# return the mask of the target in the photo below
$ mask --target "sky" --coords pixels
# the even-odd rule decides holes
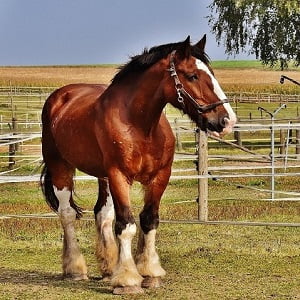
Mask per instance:
[[[141,53],[145,47],[151,47],[157,45],[181,41],[190,35],[193,43],[199,41],[203,34],[207,34],[207,44],[206,51],[212,60],[237,59],[254,59],[245,54],[235,57],[226,55],[224,47],[218,45],[214,36],[210,31],[206,17],[209,13],[208,6],[212,0],[75,0],[0,0],[0,66],[29,65],[67,65],[124,63],[128,61],[129,57]]]

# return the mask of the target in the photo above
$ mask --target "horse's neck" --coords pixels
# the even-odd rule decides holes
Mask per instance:
[[[145,75],[133,83],[127,84],[126,83],[127,93],[122,94],[126,97],[123,101],[126,101],[128,112],[128,117],[131,124],[136,128],[138,128],[143,131],[145,135],[149,135],[152,131],[157,125],[159,121],[164,107],[166,103],[163,98],[163,94],[160,87],[161,78],[156,78],[155,80],[147,78],[147,75]]]

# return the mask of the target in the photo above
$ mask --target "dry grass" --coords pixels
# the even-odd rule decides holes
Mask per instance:
[[[221,84],[245,84],[245,83],[253,85],[264,84],[278,84],[280,76],[282,72],[270,70],[256,69],[242,69],[244,70],[236,69],[217,69],[214,71],[217,78]],[[300,77],[300,71],[290,71],[288,72],[283,72],[288,76],[296,79]],[[290,83],[285,83],[288,84]]]
[[[260,69],[216,69],[215,74],[219,82],[225,91],[235,92],[244,91],[251,92],[280,93],[282,92],[291,94],[300,93],[300,89],[295,85],[287,81],[282,86],[279,81],[281,74],[285,74],[289,77],[300,80],[300,72],[298,71],[281,72],[277,71]]]
[[[103,83],[108,84],[117,71],[117,66],[83,66],[74,67],[63,66],[59,67],[0,67],[0,85],[4,86],[8,85],[17,86],[53,86],[58,87],[70,83],[76,83],[80,82],[91,83]],[[290,93],[300,93],[299,88],[291,83],[287,82],[283,85],[279,85],[279,79],[282,72],[263,69],[235,69],[216,69],[215,72],[217,78],[225,91],[279,92]],[[293,78],[300,79],[300,71],[289,71],[284,73]]]
[[[24,86],[24,85],[31,86],[59,86],[71,83],[76,83],[80,82],[89,83],[103,83],[108,84],[115,73],[117,69],[114,67],[69,67],[64,67],[0,67],[0,85]]]

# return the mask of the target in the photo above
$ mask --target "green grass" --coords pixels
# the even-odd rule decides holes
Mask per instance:
[[[297,299],[300,276],[298,263],[300,254],[299,228],[229,226],[223,225],[205,225],[161,224],[158,231],[157,247],[163,265],[167,272],[163,287],[153,290],[147,290],[144,295],[125,296],[121,299],[290,299]],[[77,236],[88,265],[90,280],[86,282],[74,282],[61,279],[61,264],[62,232],[59,219],[0,219],[0,250],[1,254],[0,277],[0,299],[113,299],[110,284],[101,281],[96,261],[94,244],[95,234],[93,216],[90,221],[77,221]],[[300,206],[298,202],[263,201],[255,200],[262,196],[260,192],[243,189],[237,189],[232,181],[209,181],[210,199],[219,198],[209,201],[209,220],[261,221],[270,222],[300,222]],[[45,203],[37,183],[0,184],[0,214],[20,214],[49,213],[50,210]],[[171,181],[162,200],[160,215],[162,219],[197,219],[197,180]],[[97,186],[96,181],[76,182],[77,203],[86,209],[91,210],[96,200]],[[134,214],[137,219],[142,206],[142,187],[136,183],[131,190],[132,203]],[[300,184],[299,178],[291,178],[276,183],[287,188],[293,187],[297,190]],[[250,185],[265,187],[269,182],[263,181],[250,182]],[[223,200],[221,199],[239,196],[240,200]],[[182,203],[175,203],[178,201],[189,201]]]
[[[279,299],[297,299],[298,295],[299,271],[298,265],[300,253],[299,228],[240,227],[226,226],[177,225],[161,224],[158,233],[157,246],[161,259],[162,264],[167,272],[163,287],[153,290],[147,290],[144,295],[125,296],[121,299]],[[111,288],[107,282],[100,281],[94,254],[94,229],[93,222],[83,222],[78,228],[78,237],[82,251],[86,258],[89,269],[89,275],[91,279],[87,282],[74,282],[61,279],[61,272],[60,257],[62,245],[61,236],[58,222],[53,220],[37,221],[21,220],[17,223],[13,220],[8,220],[1,222],[0,233],[0,249],[1,253],[0,284],[1,299],[112,299],[116,297],[111,295]],[[3,232],[3,228],[15,228],[19,229],[16,235],[16,230]],[[22,225],[26,230],[21,231]],[[34,227],[34,234],[30,233]]]
[[[260,120],[261,122],[269,120],[270,122],[270,116],[266,113],[258,109],[258,107],[261,107],[268,111],[272,113],[280,107],[280,103],[270,103],[266,102],[262,103],[256,102],[258,103],[240,103],[232,104],[232,107],[237,115],[239,119],[245,121],[250,119],[250,114],[252,119],[258,119],[258,123]],[[275,119],[294,119],[299,118],[300,110],[300,103],[287,103],[285,108],[281,109],[275,117]]]
[[[281,71],[279,65],[275,65],[274,69],[270,67],[263,64],[258,60],[215,60],[217,61],[212,61],[212,67],[215,69],[257,69],[270,70],[274,70]],[[299,70],[299,67],[296,67],[292,62],[290,63],[289,64],[289,71],[294,70]]]
[[[215,69],[240,69],[249,68],[262,69],[265,67],[259,61],[255,60],[215,60],[217,61],[212,61],[212,67]]]

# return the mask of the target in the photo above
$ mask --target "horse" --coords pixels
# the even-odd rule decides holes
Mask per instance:
[[[236,117],[226,97],[215,78],[205,51],[206,36],[196,44],[191,45],[189,36],[185,41],[161,45],[146,49],[140,54],[132,57],[114,76],[110,85],[76,84],[67,85],[54,91],[45,102],[42,112],[42,152],[44,165],[41,176],[42,191],[49,206],[58,214],[64,232],[62,262],[63,276],[78,280],[88,279],[86,262],[79,247],[74,226],[76,220],[82,216],[82,210],[73,199],[73,178],[76,168],[98,179],[98,198],[94,208],[95,221],[97,234],[96,253],[102,277],[110,280],[114,294],[126,294],[143,292],[143,288],[159,287],[166,273],[161,264],[155,245],[156,230],[159,224],[159,209],[160,201],[169,181],[175,148],[175,139],[170,126],[163,112],[164,107],[169,103],[188,115],[202,130],[211,132],[216,135],[222,135],[230,132],[236,121]],[[135,259],[132,254],[132,240],[138,228],[131,210],[129,192],[133,181],[139,181],[144,187],[144,205],[139,217],[140,231]]]

